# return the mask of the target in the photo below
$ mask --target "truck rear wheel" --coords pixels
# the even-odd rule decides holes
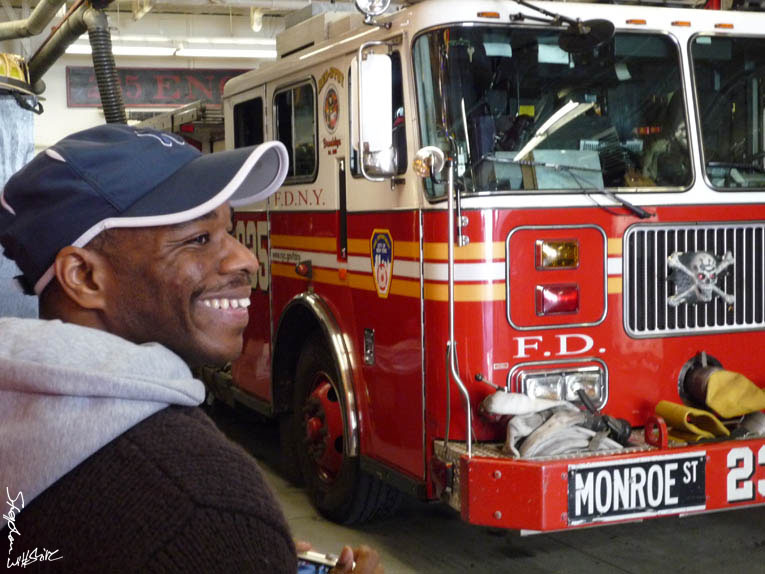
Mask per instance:
[[[339,399],[339,374],[331,353],[320,333],[315,333],[308,340],[298,360],[295,384],[293,420],[297,427],[292,435],[297,441],[296,449],[301,470],[309,493],[315,506],[324,516],[338,523],[349,524],[367,521],[376,516],[389,515],[395,510],[400,500],[400,493],[378,479],[363,472],[360,468],[358,457],[347,457],[344,447],[344,435],[347,430],[343,424],[342,405]]]

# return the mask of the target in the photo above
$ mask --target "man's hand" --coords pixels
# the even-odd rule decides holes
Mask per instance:
[[[348,546],[343,547],[339,558],[336,565],[330,570],[330,574],[384,574],[384,570],[380,562],[380,557],[376,551],[365,545],[362,545],[355,549]]]

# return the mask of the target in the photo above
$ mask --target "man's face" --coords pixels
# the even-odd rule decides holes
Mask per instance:
[[[678,125],[675,131],[674,136],[676,140],[684,150],[687,149],[688,145],[687,127],[684,121],[679,125]]]
[[[258,262],[253,253],[231,236],[231,211],[227,203],[207,215],[187,223],[163,227],[117,230],[117,240],[110,243],[106,251],[111,267],[107,304],[104,310],[106,329],[135,343],[158,342],[176,352],[191,366],[206,364],[221,365],[238,357],[242,350],[243,332],[247,323],[251,275],[257,272]]]

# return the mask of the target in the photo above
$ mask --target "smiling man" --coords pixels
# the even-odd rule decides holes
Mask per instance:
[[[153,228],[113,229],[103,233],[96,245],[97,253],[106,259],[111,270],[106,287],[109,291],[110,313],[104,316],[104,329],[134,342],[162,341],[172,342],[174,351],[190,365],[222,364],[239,355],[242,347],[242,334],[247,324],[250,290],[250,276],[256,272],[258,263],[251,252],[239,244],[231,235],[231,210],[227,203],[206,214],[189,222]]]
[[[16,509],[0,522],[0,537],[13,541],[7,552],[9,565],[35,556],[64,572],[296,572],[296,551],[284,518],[253,459],[225,438],[197,407],[204,397],[203,385],[192,377],[189,367],[229,362],[239,356],[247,323],[251,276],[257,271],[257,258],[231,236],[231,207],[265,199],[280,186],[287,172],[287,150],[278,142],[204,156],[171,134],[110,124],[75,133],[40,154],[9,180],[0,197],[0,244],[22,271],[20,283],[40,297],[40,319],[0,319],[0,489]],[[377,555],[365,549],[355,555],[345,549],[339,572],[359,571],[372,573],[377,567]]]

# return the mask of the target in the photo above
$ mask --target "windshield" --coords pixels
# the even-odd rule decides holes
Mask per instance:
[[[614,40],[590,53],[571,55],[557,46],[561,30],[488,27],[450,27],[431,31],[417,38],[414,57],[422,145],[435,145],[456,155],[458,184],[464,192],[518,193],[530,190],[585,191],[604,189],[623,191],[645,191],[685,187],[692,183],[678,46],[666,36],[656,34],[616,33]],[[445,194],[445,185],[427,181],[428,195],[435,197]]]
[[[691,50],[699,113],[706,176],[712,186],[722,189],[765,188],[765,165],[764,124],[763,115],[765,111],[765,39],[698,36],[691,42]]]

